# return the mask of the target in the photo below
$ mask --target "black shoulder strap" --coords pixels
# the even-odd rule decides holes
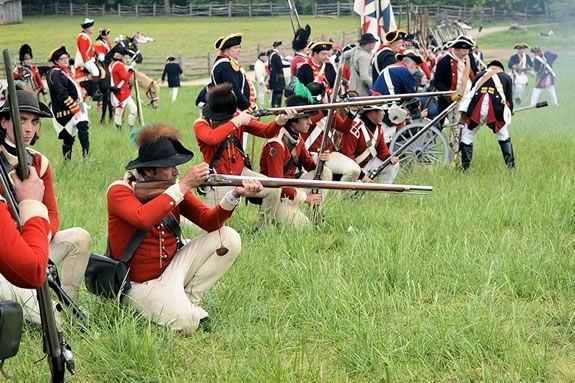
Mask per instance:
[[[213,169],[214,168],[216,167],[221,157],[227,146],[229,141],[229,137],[226,137],[220,144],[213,157],[211,161],[210,162],[209,167]]]
[[[282,140],[286,146],[289,150],[290,154],[290,158],[283,168],[284,174],[289,170],[291,166],[295,166],[299,169],[301,166],[299,158],[295,157],[294,158],[294,154],[293,150],[295,149],[295,145],[293,145],[287,137],[283,136]]]
[[[125,263],[129,262],[133,256],[135,252],[141,244],[149,232],[149,230],[138,229],[132,236],[129,241],[120,260]]]
[[[223,153],[227,147],[229,143],[235,146],[244,160],[246,167],[251,168],[251,164],[249,156],[245,153],[241,144],[238,138],[234,135],[230,134],[225,140],[221,142],[212,159],[209,164],[210,168],[215,168],[219,162]]]
[[[173,213],[168,213],[162,220],[162,221],[166,226],[177,238],[177,249],[180,249],[183,245],[181,233],[181,228],[179,224],[175,218],[172,214]]]

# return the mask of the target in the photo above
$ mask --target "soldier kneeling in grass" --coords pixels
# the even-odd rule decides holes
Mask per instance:
[[[125,302],[156,323],[186,332],[193,332],[202,324],[207,323],[208,314],[200,305],[203,295],[231,266],[239,254],[241,246],[239,234],[231,228],[223,226],[239,203],[242,196],[252,196],[264,189],[258,181],[248,180],[243,182],[243,186],[228,191],[218,204],[211,208],[204,205],[191,191],[205,182],[209,175],[208,164],[202,163],[194,166],[178,181],[179,172],[177,167],[191,160],[194,154],[180,143],[177,129],[163,124],[158,124],[143,128],[137,137],[139,156],[125,167],[128,171],[123,179],[113,182],[108,189],[108,234],[111,256],[116,259],[126,258],[125,253],[133,249],[129,262],[131,289],[127,292]],[[181,214],[207,232],[183,244],[179,224]],[[171,185],[152,194],[143,196],[136,193],[139,183],[163,182]]]

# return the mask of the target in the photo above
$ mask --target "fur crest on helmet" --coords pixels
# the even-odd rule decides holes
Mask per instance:
[[[309,38],[311,34],[311,27],[308,25],[306,25],[305,28],[299,28],[295,33],[294,38],[292,42],[292,48],[297,51],[300,50],[304,49],[307,47]]]

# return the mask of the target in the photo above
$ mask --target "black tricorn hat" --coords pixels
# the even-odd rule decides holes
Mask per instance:
[[[531,48],[525,43],[520,43],[522,44],[517,44],[512,48],[515,49],[527,49]]]
[[[455,39],[450,42],[449,47],[450,48],[472,49],[475,45],[475,42],[470,38],[469,37],[464,35],[460,35]]]
[[[407,34],[406,32],[400,29],[393,31],[389,31],[385,36],[386,41],[390,43],[400,40],[404,40],[406,38]]]
[[[505,68],[503,64],[500,60],[491,60],[493,61],[489,62],[488,67],[495,66],[496,66],[502,69],[503,70],[505,70]]]
[[[82,29],[85,29],[93,26],[95,22],[93,19],[85,18],[85,19],[81,25]]]
[[[358,41],[358,43],[361,45],[365,45],[373,43],[380,41],[372,35],[374,34],[368,33],[363,33]]]
[[[282,45],[282,41],[274,41],[272,46],[274,47],[272,48],[276,48]]]
[[[323,98],[325,94],[326,91],[325,84],[320,82],[311,82],[307,84],[306,85],[307,90],[308,89],[315,100],[315,102],[320,102]]]
[[[315,41],[317,42],[313,42],[308,45],[308,49],[315,53],[318,53],[325,50],[331,50],[333,46],[333,42],[329,41]]]
[[[33,58],[32,49],[29,44],[24,44],[20,47],[19,52],[19,58],[20,62],[21,62],[27,59],[31,59]]]
[[[311,35],[311,27],[308,25],[306,25],[305,28],[299,28],[295,33],[294,38],[292,41],[292,49],[296,51],[298,51],[306,48],[308,45],[309,36]]]
[[[291,96],[286,99],[286,107],[290,107],[305,106],[310,105],[307,99],[303,97],[295,95]],[[306,112],[298,114],[297,114],[295,118],[289,120],[296,120],[302,118],[306,118],[311,116],[317,113],[318,112],[312,111],[308,112]]]
[[[396,59],[399,61],[404,60],[402,59],[406,57],[412,59],[418,65],[422,63],[423,61],[422,57],[412,50],[407,50],[404,52],[396,55]]]
[[[21,89],[17,89],[16,93],[18,102],[18,108],[20,112],[27,112],[37,114],[39,117],[48,118],[54,117],[49,107],[42,103],[38,101],[38,98],[34,94],[27,91]],[[0,113],[10,113],[10,100],[8,97],[6,101],[0,109]]]
[[[67,51],[65,46],[63,45],[59,47],[50,52],[47,58],[47,61],[55,62],[56,61],[63,55],[65,54],[69,56],[70,56],[69,52]]]
[[[136,143],[139,147],[137,158],[129,162],[126,168],[128,170],[151,167],[152,168],[163,168],[174,167],[185,163],[189,161],[193,158],[193,153],[182,145],[179,140],[180,136],[177,130],[170,126],[162,124],[155,124],[146,127],[141,130],[136,139]]]
[[[170,62],[175,61],[178,59],[175,56],[171,55],[167,57],[166,61]]]
[[[211,120],[218,121],[222,121],[230,119],[235,115],[237,108],[237,98],[230,83],[223,83],[225,84],[216,85],[209,88],[206,97],[206,102],[202,109],[202,115]]]
[[[241,33],[233,33],[226,36],[221,37],[217,40],[216,41],[214,45],[215,49],[222,50],[233,46],[240,45],[242,41],[242,38],[243,34]]]

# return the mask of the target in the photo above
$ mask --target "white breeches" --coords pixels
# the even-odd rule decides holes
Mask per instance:
[[[122,106],[116,107],[114,111],[114,124],[121,126],[123,122],[123,116],[126,106],[129,110],[128,121],[128,126],[134,126],[135,121],[137,116],[137,106],[133,98],[131,96],[124,101]]]
[[[355,161],[344,155],[338,152],[331,152],[325,166],[331,170],[332,174],[337,174],[342,176],[341,179],[342,182],[352,182],[357,181],[361,172],[361,168]],[[313,153],[312,156],[317,162],[317,153]]]
[[[160,277],[143,283],[132,282],[132,288],[128,293],[124,302],[149,319],[160,325],[188,333],[192,333],[197,329],[200,319],[207,317],[208,313],[198,305],[207,290],[220,279],[231,266],[239,255],[241,248],[241,240],[239,234],[231,228],[225,226],[217,231],[207,233],[193,239],[178,251]],[[229,250],[223,257],[216,254],[216,250],[222,246]]]
[[[269,196],[264,200],[260,208],[260,219],[266,222],[285,224],[297,227],[305,226],[310,224],[310,220],[306,215],[299,207],[299,202],[281,197],[281,188],[273,189]],[[332,180],[332,174],[328,167],[324,167],[322,175],[322,180]],[[315,172],[311,171],[303,174],[299,179],[313,179]],[[321,196],[324,201],[328,190],[320,190]],[[307,195],[312,191],[308,189],[303,190]],[[257,223],[260,225],[261,221]]]
[[[174,102],[176,101],[178,94],[179,87],[174,87],[172,88],[171,89],[171,101]]]
[[[555,87],[554,85],[549,85],[549,86],[545,88],[548,92],[550,96],[553,103],[558,106],[559,105]],[[532,93],[531,100],[531,105],[535,105],[538,101],[543,88],[534,88]]]
[[[91,251],[91,236],[87,231],[81,228],[71,228],[57,232],[50,242],[49,247],[49,257],[60,269],[59,275],[62,289],[69,295],[72,300],[76,300],[85,272]],[[19,288],[12,285],[0,275],[0,297],[17,301],[23,306],[25,319],[36,323],[40,323],[40,318],[36,294],[36,290]]]
[[[394,165],[390,164],[380,173],[381,182],[388,184],[393,183],[398,173],[400,168],[398,163]],[[368,173],[372,170],[377,168],[384,162],[377,157],[374,157],[365,165],[363,169],[362,169],[364,173]]]
[[[467,145],[472,145],[479,130],[479,125],[473,129],[469,129],[466,125],[463,130],[462,135],[461,142]],[[504,141],[508,139],[509,135],[507,125],[503,126],[496,134],[496,136],[498,141]]]

